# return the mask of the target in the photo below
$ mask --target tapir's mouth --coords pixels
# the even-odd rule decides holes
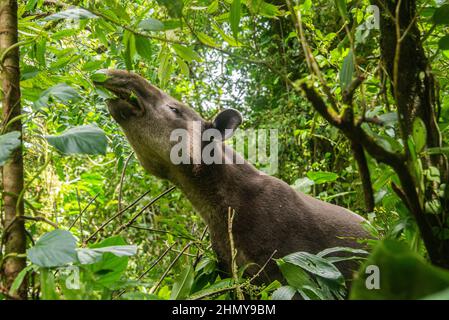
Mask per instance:
[[[133,116],[141,116],[144,112],[144,108],[140,100],[136,94],[131,90],[125,87],[118,87],[108,83],[95,83],[95,85],[102,87],[106,89],[115,95],[115,98],[111,98],[107,100],[107,104],[110,112],[114,119],[119,120],[126,120]]]

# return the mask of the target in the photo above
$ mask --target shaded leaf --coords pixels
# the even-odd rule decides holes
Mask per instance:
[[[407,245],[398,241],[390,240],[383,240],[376,246],[371,255],[359,271],[359,277],[354,281],[350,295],[350,299],[373,299],[392,300],[415,299],[421,299],[440,292],[449,288],[449,271],[430,265],[425,259],[415,252],[411,251]],[[367,278],[375,274],[368,272],[366,274],[367,267],[373,265],[379,268],[380,278],[380,289],[368,289],[366,284],[371,281]]]
[[[291,300],[295,294],[296,293],[296,289],[290,286],[283,286],[274,291],[272,296],[272,300]]]
[[[182,272],[181,273],[177,278],[173,286],[173,288],[171,294],[170,299],[175,300],[179,300],[184,299],[189,296],[193,284],[194,278],[194,271],[193,267],[190,265],[188,266],[183,268]]]
[[[449,4],[445,4],[440,7],[436,9],[433,15],[432,19],[435,24],[442,24],[446,25],[449,24]]]
[[[41,93],[40,97],[35,101],[33,106],[36,110],[47,106],[51,98],[55,99],[63,103],[73,102],[74,103],[82,99],[75,89],[65,83],[61,83],[51,87]]]
[[[85,125],[83,126],[73,127],[61,134],[56,136],[46,136],[48,143],[64,154],[106,154],[107,140],[103,130],[93,125]]]
[[[3,166],[7,161],[13,152],[21,145],[21,141],[20,139],[21,133],[18,131],[11,131],[13,132],[5,133],[7,134],[0,135],[0,166]]]
[[[156,19],[152,18],[148,18],[143,20],[138,24],[138,27],[144,30],[149,31],[162,31],[165,29],[164,25],[165,24],[160,21]]]

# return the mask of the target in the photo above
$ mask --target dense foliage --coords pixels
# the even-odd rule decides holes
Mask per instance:
[[[428,157],[446,160],[449,122],[449,4],[441,1],[404,1],[416,7],[415,24],[436,85],[431,99],[442,140],[439,146],[429,142],[432,133],[425,119],[413,118],[409,131],[402,130],[400,100],[394,90],[407,71],[402,68],[390,74],[379,44],[385,39],[375,22],[388,14],[380,4],[392,1],[378,1],[379,17],[366,0],[345,1],[191,0],[136,0],[74,1],[68,2],[32,0],[19,2],[18,9],[22,116],[2,122],[0,141],[0,165],[4,165],[14,150],[21,146],[20,132],[6,130],[10,122],[22,120],[25,187],[18,197],[25,204],[26,253],[8,253],[3,250],[8,227],[3,223],[0,265],[9,259],[26,257],[27,265],[9,288],[0,281],[0,298],[15,297],[20,290],[33,299],[228,299],[245,297],[255,299],[291,299],[297,292],[305,299],[383,298],[449,298],[449,272],[428,253],[429,247],[410,207],[401,175],[395,166],[372,153],[370,148],[356,143],[351,129],[333,123],[333,119],[362,119],[360,129],[390,155],[404,152],[412,160],[407,163],[426,214],[440,218],[440,228],[432,229],[443,243],[449,239],[447,174]],[[364,251],[336,248],[315,254],[301,252],[276,260],[287,281],[258,286],[243,276],[244,266],[239,266],[238,279],[224,276],[216,265],[205,225],[179,190],[144,172],[119,128],[108,113],[104,102],[109,93],[94,87],[93,81],[103,76],[96,71],[105,68],[133,70],[178,99],[192,106],[205,118],[210,119],[219,109],[231,107],[241,111],[245,118],[244,128],[276,128],[279,133],[279,169],[276,175],[300,191],[345,207],[367,218],[371,224],[365,226],[378,239],[367,242],[373,252],[367,257]],[[382,267],[380,290],[368,290],[365,285],[366,275],[362,272],[349,293],[342,275],[334,265],[340,258],[333,254],[350,251],[350,258]],[[312,92],[318,92],[333,118],[326,118]],[[0,51],[0,64],[8,54]]]

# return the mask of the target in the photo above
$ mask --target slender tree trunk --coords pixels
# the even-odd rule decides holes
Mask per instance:
[[[16,276],[25,267],[26,259],[14,257],[14,255],[25,253],[26,247],[26,236],[23,219],[19,217],[23,215],[23,202],[18,203],[18,196],[23,188],[23,164],[22,149],[20,146],[13,154],[10,160],[4,165],[2,174],[4,214],[4,230],[5,256],[10,255],[5,260],[2,268],[3,284],[8,290]],[[20,78],[18,40],[17,1],[11,0],[0,0],[0,53],[3,54],[7,50],[4,61],[0,61],[1,67],[2,97],[3,127],[12,119],[21,114],[20,97]],[[7,126],[5,132],[16,131],[22,132],[22,126],[21,121],[15,121]],[[26,289],[23,285],[18,294],[18,298],[26,298]]]

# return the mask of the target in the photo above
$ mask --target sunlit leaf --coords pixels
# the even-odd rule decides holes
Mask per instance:
[[[354,59],[352,50],[351,49],[345,58],[344,58],[341,69],[340,74],[340,86],[343,92],[343,90],[344,90],[351,84],[354,72]]]
[[[418,117],[414,120],[413,124],[412,133],[415,146],[416,153],[420,153],[422,151],[426,144],[427,135],[427,131],[424,123],[422,119]]]
[[[240,20],[241,16],[241,1],[239,0],[233,0],[231,4],[230,17],[230,22],[231,28],[234,38],[238,38]]]
[[[38,240],[34,246],[27,251],[27,255],[31,262],[38,266],[47,268],[61,266],[77,261],[76,248],[76,240],[69,231],[61,230],[55,230],[45,234],[40,238]]]
[[[79,8],[72,8],[53,14],[45,18],[45,20],[69,19],[73,19],[77,20],[84,19],[98,18],[98,16],[85,9]]]
[[[315,184],[320,184],[330,182],[337,180],[338,176],[336,173],[330,172],[326,172],[322,171],[316,172],[311,171],[307,172],[307,177],[312,180]]]

